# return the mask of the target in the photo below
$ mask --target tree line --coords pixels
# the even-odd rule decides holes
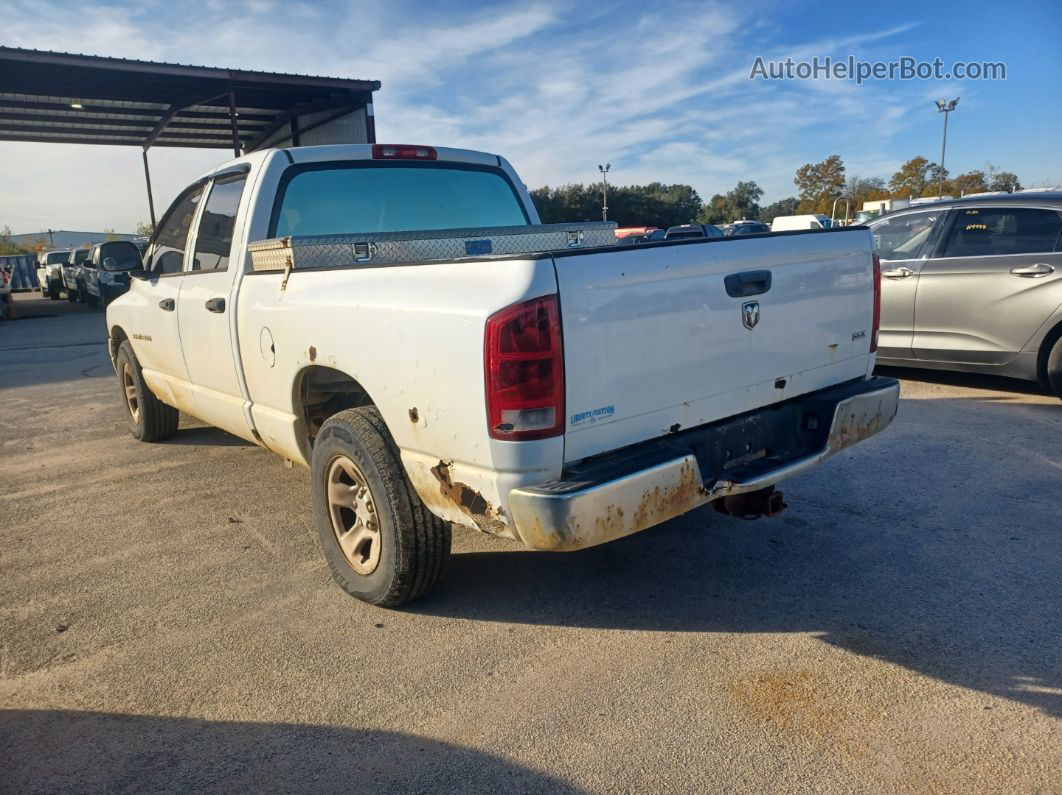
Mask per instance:
[[[936,196],[943,177],[943,194],[955,196],[988,191],[1017,191],[1021,185],[1016,175],[988,163],[984,169],[973,170],[951,177],[947,170],[921,156],[910,159],[889,179],[848,175],[841,155],[832,155],[821,162],[805,164],[797,169],[794,179],[798,194],[761,207],[760,202],[764,192],[755,181],[740,181],[728,192],[715,194],[706,203],[690,185],[653,183],[642,186],[608,186],[608,218],[622,226],[654,226],[663,228],[686,223],[724,224],[744,219],[759,220],[768,223],[780,215],[818,213],[831,214],[834,201],[839,199],[837,212],[842,215],[844,199],[849,201],[852,216],[867,201],[892,198],[905,199]],[[600,220],[602,204],[602,183],[570,184],[557,187],[544,186],[530,192],[543,223]]]

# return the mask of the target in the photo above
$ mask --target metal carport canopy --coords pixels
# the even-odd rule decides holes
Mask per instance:
[[[298,119],[306,114],[326,112],[313,123],[317,126],[361,108],[367,108],[367,141],[375,142],[372,96],[380,87],[379,81],[227,69],[0,47],[0,141],[13,141],[141,146],[151,201],[146,152],[153,146],[231,149],[236,156],[259,148],[277,132],[288,126],[294,144],[308,128],[298,129]]]

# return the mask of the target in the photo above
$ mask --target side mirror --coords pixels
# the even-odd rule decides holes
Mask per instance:
[[[99,252],[99,261],[103,270],[108,271],[128,271],[142,269],[143,265],[139,249],[132,241],[111,241],[100,245]]]

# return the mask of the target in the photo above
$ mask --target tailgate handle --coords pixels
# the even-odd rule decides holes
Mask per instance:
[[[772,282],[772,275],[770,270],[760,270],[731,274],[725,277],[724,283],[727,294],[733,298],[752,296],[763,294],[770,290]]]

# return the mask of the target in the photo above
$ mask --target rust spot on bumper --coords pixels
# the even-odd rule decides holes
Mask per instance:
[[[636,533],[685,513],[704,503],[707,497],[697,466],[692,460],[686,460],[673,469],[656,474],[649,473],[646,481],[638,482],[642,477],[636,476],[611,488],[607,492],[585,493],[570,500],[552,502],[550,497],[531,496],[536,505],[528,504],[525,497],[510,498],[517,532],[524,544],[533,549],[567,551],[593,546]]]
[[[317,355],[317,350],[315,346],[310,346],[308,350],[308,358],[311,363],[315,362]]]
[[[839,413],[834,422],[828,442],[831,450],[841,450],[864,440],[876,434],[891,421],[892,417],[886,417],[880,400],[874,411],[847,411],[843,414]]]

